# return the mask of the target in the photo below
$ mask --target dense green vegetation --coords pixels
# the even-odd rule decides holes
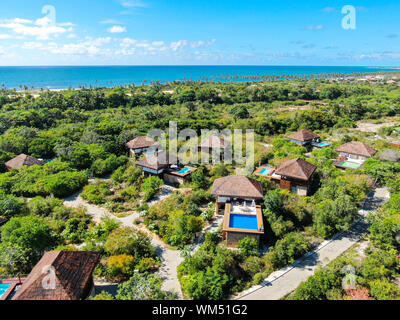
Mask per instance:
[[[0,275],[29,273],[44,251],[59,249],[100,251],[102,257],[94,275],[122,283],[117,299],[152,298],[167,299],[172,297],[161,290],[160,280],[152,274],[161,266],[148,236],[134,228],[122,227],[111,218],[96,222],[81,208],[66,208],[61,200],[82,190],[81,198],[91,204],[101,206],[119,217],[140,211],[140,218],[135,222],[157,235],[167,244],[184,250],[213,217],[214,211],[210,188],[215,179],[234,174],[238,164],[198,166],[188,182],[166,199],[149,208],[147,203],[159,192],[163,182],[155,177],[144,179],[141,168],[129,157],[126,142],[155,128],[166,130],[170,121],[177,121],[178,130],[189,128],[200,134],[201,129],[254,129],[256,134],[255,166],[268,163],[277,167],[285,161],[300,157],[318,166],[310,197],[301,197],[278,188],[267,179],[251,176],[262,182],[265,197],[263,210],[266,233],[261,245],[269,249],[260,254],[250,239],[241,242],[237,251],[225,247],[219,233],[206,235],[206,240],[198,251],[186,254],[184,262],[179,266],[179,277],[185,296],[196,299],[221,299],[260,282],[272,272],[292,262],[339,231],[347,229],[357,218],[358,208],[375,181],[388,186],[393,193],[391,202],[373,218],[370,235],[373,246],[361,266],[355,265],[362,286],[376,299],[399,296],[392,281],[399,271],[394,258],[399,249],[395,241],[399,218],[398,194],[400,190],[400,163],[381,159],[379,153],[358,170],[344,171],[335,168],[332,162],[337,156],[336,147],[352,140],[362,141],[380,150],[394,150],[386,141],[400,138],[400,130],[397,124],[380,129],[378,138],[372,133],[354,130],[359,120],[378,121],[389,117],[397,121],[400,113],[400,87],[396,84],[372,84],[353,81],[335,83],[325,79],[296,79],[296,80],[243,83],[181,82],[148,86],[68,90],[61,92],[41,91],[37,95],[0,89],[0,216],[10,220],[0,229]],[[327,269],[321,270],[297,291],[294,297],[322,299],[344,297],[347,293],[338,291],[339,271],[344,262],[338,261]],[[305,128],[313,130],[334,145],[321,150],[300,147],[286,139],[287,133]],[[8,172],[3,164],[22,152],[47,161],[46,165],[26,167]],[[379,260],[384,261],[384,269],[376,270]],[[146,280],[149,284],[143,294],[143,284]],[[111,298],[105,294],[98,299]],[[185,141],[177,141],[180,147]]]

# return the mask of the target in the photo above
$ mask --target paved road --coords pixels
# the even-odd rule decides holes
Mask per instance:
[[[370,194],[359,212],[362,217],[360,220],[354,223],[350,230],[338,234],[330,240],[323,243],[316,249],[295,262],[295,263],[270,275],[261,285],[253,287],[239,295],[236,299],[241,300],[278,300],[295,290],[298,286],[310,276],[313,275],[316,269],[319,264],[325,265],[342,254],[358,242],[363,235],[368,231],[368,224],[364,219],[365,216],[374,211],[389,199],[390,194],[386,188],[379,188]]]

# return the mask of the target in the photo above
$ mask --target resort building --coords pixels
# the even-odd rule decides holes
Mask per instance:
[[[349,168],[352,169],[356,169],[360,167],[367,159],[373,157],[378,151],[362,142],[353,141],[343,145],[336,150],[339,154],[339,160],[334,161],[334,165],[338,168],[345,169]]]
[[[158,145],[152,138],[145,136],[140,136],[128,142],[126,145],[130,150],[130,152],[131,156],[135,156],[140,155],[144,153],[146,153],[150,151],[150,149],[155,150],[158,146]]]
[[[310,185],[312,181],[313,175],[317,167],[310,163],[302,159],[298,158],[297,159],[291,160],[284,163],[275,171],[275,175],[280,176],[280,178],[275,180],[279,181],[280,188],[289,190],[294,193],[296,193],[301,196],[308,196],[310,189]]]
[[[305,129],[303,129],[299,131],[292,134],[287,137],[289,139],[293,142],[301,146],[310,146],[318,148],[324,148],[332,145],[331,143],[323,142],[318,135],[309,130]]]
[[[160,151],[137,162],[136,165],[141,166],[143,169],[144,176],[147,177],[154,175],[159,177],[163,179],[166,183],[173,184],[184,184],[190,177],[193,172],[198,169],[188,166],[182,166],[179,162],[179,158],[175,156],[171,155],[165,151]]]
[[[22,168],[24,166],[43,165],[45,164],[45,161],[41,159],[37,159],[28,155],[24,154],[20,154],[20,155],[12,159],[5,163],[6,168],[9,170]]]
[[[147,157],[144,159],[137,162],[136,165],[137,165],[143,168],[143,172],[146,177],[154,175],[161,177],[163,173],[167,171],[172,165],[178,165],[179,161],[178,157],[170,154],[170,153],[163,150]]]
[[[208,153],[211,157],[214,152],[219,152],[220,155],[220,159],[223,160],[224,158],[224,153],[226,148],[229,147],[229,143],[222,138],[217,136],[210,136],[210,137],[203,139],[199,145],[198,146],[199,152]]]
[[[55,251],[46,253],[43,256],[20,287],[16,291],[13,295],[12,300],[82,300],[94,295],[94,284],[92,276],[93,271],[99,260],[99,254],[95,252],[71,251]]]
[[[243,176],[230,176],[215,180],[213,186],[211,195],[217,197],[216,206],[216,213],[220,214],[220,209],[224,209],[223,236],[228,246],[236,246],[240,240],[246,237],[252,237],[260,241],[260,236],[264,234],[263,218],[261,206],[257,204],[263,200],[263,192],[261,183],[253,179]]]

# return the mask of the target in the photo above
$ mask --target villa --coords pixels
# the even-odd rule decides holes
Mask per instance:
[[[352,169],[357,169],[362,166],[363,163],[369,158],[373,157],[378,151],[362,142],[353,141],[343,145],[336,150],[339,154],[339,160],[334,161],[334,165],[338,168],[345,169],[349,168]]]
[[[33,269],[20,287],[16,289],[11,300],[82,300],[94,295],[95,290],[92,274],[99,260],[99,254],[95,252],[71,251],[56,251],[45,253],[41,259]],[[54,272],[53,284],[50,278],[53,274],[50,270]],[[48,288],[42,284],[49,284]]]
[[[299,131],[292,134],[287,137],[289,139],[293,142],[301,146],[312,146],[318,148],[323,148],[333,145],[330,143],[322,142],[319,136],[311,131],[306,129],[303,129]]]
[[[45,164],[45,161],[41,159],[37,159],[28,155],[24,154],[21,154],[16,157],[12,159],[5,163],[6,168],[10,171],[10,170],[15,169],[19,169],[25,166],[41,165]]]
[[[143,172],[145,177],[153,176],[157,176],[163,179],[166,183],[173,184],[184,184],[197,169],[189,166],[184,166],[180,165],[178,157],[174,156],[169,153],[165,151],[160,151],[144,159],[137,162],[137,165],[143,168]]]
[[[307,196],[309,193],[312,180],[317,167],[310,163],[302,159],[298,158],[297,159],[291,160],[284,163],[275,171],[275,175],[281,177],[278,179],[274,179],[278,182],[279,181],[280,188],[289,190],[301,196]]]
[[[132,156],[136,156],[145,153],[149,152],[150,149],[155,149],[159,146],[158,145],[152,138],[145,136],[140,136],[128,142],[126,145],[130,150],[131,157]]]
[[[216,206],[216,213],[219,214],[220,209],[224,209],[223,236],[228,246],[236,246],[240,240],[246,237],[250,237],[254,238],[259,242],[260,236],[264,234],[263,218],[262,214],[261,205],[257,205],[263,200],[263,192],[261,183],[253,179],[243,176],[230,176],[215,180],[213,186],[211,194],[217,197]]]
[[[199,152],[201,152],[208,153],[211,157],[215,149],[216,150],[218,150],[214,152],[219,152],[221,161],[223,159],[224,155],[225,148],[229,147],[229,143],[222,138],[217,136],[211,136],[202,140],[198,147]]]

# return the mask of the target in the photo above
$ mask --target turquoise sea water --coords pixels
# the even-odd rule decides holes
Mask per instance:
[[[3,84],[10,89],[26,85],[29,89],[33,88],[56,89],[77,88],[80,86],[105,86],[109,87],[117,85],[130,84],[140,85],[146,80],[147,85],[151,81],[200,80],[232,81],[225,76],[239,76],[237,79],[231,79],[234,81],[250,81],[247,79],[242,79],[240,76],[296,75],[305,75],[327,73],[352,73],[386,71],[393,71],[393,69],[360,67],[347,67],[299,66],[81,66],[69,67],[0,67],[0,85]]]

